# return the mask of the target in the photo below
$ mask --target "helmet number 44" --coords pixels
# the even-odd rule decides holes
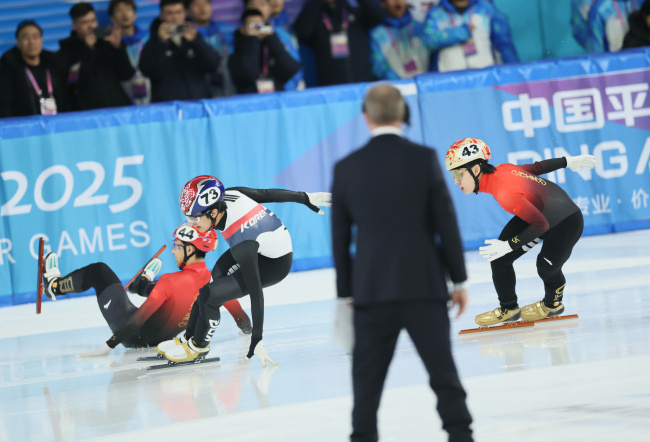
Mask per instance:
[[[183,226],[178,230],[177,235],[182,240],[189,242],[191,242],[195,239],[196,233],[196,231],[192,228],[188,226]]]

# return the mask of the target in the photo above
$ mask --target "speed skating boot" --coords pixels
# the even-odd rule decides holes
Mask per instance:
[[[209,345],[203,348],[197,346],[191,338],[190,340],[169,350],[164,354],[167,359],[173,362],[185,362],[192,361],[200,357],[202,358],[206,356],[210,349]]]
[[[521,308],[511,309],[507,309],[500,307],[494,310],[480,314],[476,316],[475,321],[479,326],[489,326],[497,324],[504,322],[513,322],[518,320],[521,316]]]
[[[564,305],[558,301],[554,302],[554,307],[552,308],[547,307],[544,303],[544,301],[539,301],[537,302],[526,306],[521,309],[521,316],[524,321],[531,321],[529,322],[537,321],[543,319],[561,315],[564,311]]]
[[[164,341],[158,344],[157,349],[158,354],[165,355],[166,352],[174,348],[188,342],[186,338],[184,333],[179,339],[179,337],[175,337],[171,340]]]
[[[43,268],[44,292],[47,297],[53,300],[56,300],[56,295],[55,290],[58,284],[58,281],[61,277],[61,273],[58,267],[58,256],[53,252],[49,252],[46,256],[43,263]]]

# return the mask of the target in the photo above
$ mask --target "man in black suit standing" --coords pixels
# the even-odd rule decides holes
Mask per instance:
[[[351,441],[378,441],[376,416],[385,378],[401,328],[406,328],[430,376],[430,385],[438,398],[437,409],[450,441],[472,441],[471,418],[465,402],[466,394],[460,382],[451,351],[447,303],[450,299],[445,280],[447,274],[455,285],[450,300],[459,307],[458,317],[463,313],[468,301],[463,251],[454,209],[434,150],[410,142],[402,137],[402,124],[408,116],[407,105],[398,89],[388,84],[379,84],[369,89],[364,100],[364,117],[373,137],[369,143],[336,164],[332,193],[332,227],[333,251],[337,277],[338,297],[349,299],[354,309],[353,391],[354,395]],[[356,229],[356,257],[352,258],[349,252],[354,225]]]

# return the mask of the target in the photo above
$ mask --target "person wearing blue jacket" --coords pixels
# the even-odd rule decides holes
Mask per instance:
[[[268,20],[273,27],[275,32],[287,51],[297,62],[302,64],[299,49],[299,44],[291,23],[289,16],[284,7],[284,0],[269,0],[271,14]],[[301,90],[305,89],[304,74],[301,68],[284,86],[284,90]]]
[[[414,20],[410,12],[407,8],[406,0],[382,0],[381,5],[385,10],[387,16],[381,24],[370,31],[372,73],[378,80],[389,80],[409,78],[428,71],[430,55],[429,51],[422,42],[423,30],[423,25]]]
[[[589,11],[588,23],[590,32],[586,47],[587,51],[592,53],[597,52],[615,52],[622,49],[624,38],[629,29],[628,15],[639,8],[642,2],[641,0],[596,0]]]
[[[587,48],[587,43],[590,31],[588,21],[589,10],[594,2],[594,0],[571,0],[571,14],[570,21],[573,37],[583,48]]]
[[[132,103],[138,105],[148,104],[151,99],[151,84],[149,79],[142,74],[138,67],[140,56],[143,48],[149,38],[149,32],[145,29],[139,28],[135,23],[137,16],[136,11],[137,7],[134,0],[110,0],[108,7],[108,13],[112,23],[115,27],[120,28],[122,35],[122,40],[126,46],[126,50],[131,64],[136,71],[134,76],[130,80],[122,82],[122,86]]]
[[[207,76],[211,87],[212,97],[230,96],[235,94],[235,88],[228,70],[228,57],[233,53],[234,43],[234,34],[236,26],[228,23],[212,20],[213,10],[212,3],[208,0],[185,0],[185,5],[191,22],[195,24],[198,32],[203,38],[207,44],[211,46],[221,57],[221,61],[218,69]]]
[[[437,53],[437,67],[440,72],[477,68],[482,68],[503,62],[510,63],[519,61],[512,39],[509,25],[504,14],[497,10],[493,3],[486,0],[442,0],[439,4],[430,10],[426,18],[424,26],[424,43],[427,48]]]

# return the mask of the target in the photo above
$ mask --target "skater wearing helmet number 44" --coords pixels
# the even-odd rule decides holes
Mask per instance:
[[[481,140],[474,138],[465,138],[454,143],[446,153],[446,167],[463,193],[467,194],[483,192],[491,194],[503,209],[514,216],[506,225],[497,239],[489,239],[484,242],[488,245],[479,248],[479,253],[491,263],[493,282],[501,305],[494,310],[476,316],[476,323],[483,327],[517,320],[534,321],[560,315],[564,312],[563,295],[566,281],[562,269],[583,231],[583,217],[580,209],[559,185],[539,176],[566,167],[578,173],[582,167],[592,168],[596,165],[595,157],[588,155],[556,158],[524,165],[502,164],[495,167],[487,162],[491,156],[489,147]],[[537,271],[544,283],[544,299],[520,309],[515,289],[516,279],[513,262],[543,240],[537,259]]]
[[[59,268],[57,255],[49,252],[44,261],[44,286],[46,296],[53,300],[62,295],[84,292],[92,287],[95,291],[99,308],[113,334],[101,347],[93,351],[78,355],[82,357],[102,356],[121,343],[126,347],[144,347],[155,346],[164,341],[171,339],[183,331],[188,320],[191,308],[201,287],[210,281],[211,273],[207,268],[204,260],[206,253],[214,250],[217,244],[216,232],[203,233],[188,223],[183,223],[174,231],[172,253],[181,272],[163,274],[157,282],[152,282],[161,268],[163,262],[158,258],[153,259],[145,266],[144,270],[129,287],[129,291],[147,298],[139,308],[132,304],[120,280],[109,266],[103,263],[94,263],[76,270],[62,278]],[[237,300],[228,306],[235,319],[239,314],[247,318]]]
[[[230,247],[218,260],[212,272],[212,280],[200,289],[198,297],[192,308],[186,330],[180,339],[170,340],[159,344],[157,351],[173,362],[186,362],[205,357],[210,349],[209,344],[220,322],[220,307],[229,301],[250,295],[252,316],[252,331],[250,347],[246,359],[257,355],[265,368],[268,362],[277,365],[268,355],[262,342],[264,315],[264,288],[277,284],[287,276],[291,268],[293,255],[291,239],[288,231],[278,217],[260,204],[272,202],[291,202],[302,203],[315,212],[321,214],[325,213],[317,206],[330,207],[331,195],[325,192],[315,193],[296,192],[282,189],[254,189],[239,187],[224,189],[222,182],[213,176],[203,175],[190,180],[183,188],[180,197],[181,210],[189,222],[201,232],[219,231]]]

